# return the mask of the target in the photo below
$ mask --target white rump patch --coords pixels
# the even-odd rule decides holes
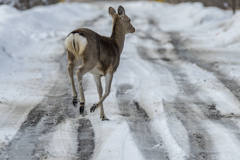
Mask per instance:
[[[79,58],[79,57],[84,51],[85,50],[88,43],[87,40],[84,36],[82,36],[77,33],[72,34],[72,33],[66,38],[65,42],[65,46],[68,50],[74,54],[77,59]]]

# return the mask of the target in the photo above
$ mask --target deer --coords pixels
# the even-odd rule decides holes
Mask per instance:
[[[111,37],[102,36],[95,32],[89,29],[85,28],[80,28],[70,32],[65,41],[65,46],[67,50],[67,54],[68,64],[67,68],[71,83],[73,93],[72,94],[72,102],[74,106],[77,104],[77,92],[75,86],[73,75],[73,71],[76,67],[76,73],[80,95],[80,104],[79,111],[81,115],[84,115],[85,99],[82,80],[84,75],[88,72],[92,74],[94,81],[96,85],[99,98],[99,101],[90,108],[90,114],[100,107],[100,117],[102,121],[109,120],[104,113],[103,102],[110,93],[113,76],[117,69],[119,65],[120,61],[120,56],[123,50],[125,38],[125,35],[129,33],[134,33],[135,29],[130,22],[132,20],[125,14],[125,10],[122,6],[118,6],[118,13],[116,13],[115,9],[109,6],[108,12],[113,21]],[[105,76],[105,92],[102,97],[103,91],[101,81],[101,76]]]

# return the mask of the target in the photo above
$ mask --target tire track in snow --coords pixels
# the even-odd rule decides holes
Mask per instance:
[[[165,63],[161,63],[161,59],[155,58],[157,59],[149,58],[147,52],[147,48],[139,47],[138,51],[141,58],[147,61],[152,63],[154,68],[157,70],[160,68],[165,68],[171,72],[176,82],[180,89],[184,91],[179,95],[175,98],[175,101],[170,103],[163,100],[164,102],[164,108],[169,115],[173,114],[179,119],[186,129],[188,133],[190,148],[188,159],[214,159],[215,155],[214,151],[212,149],[212,144],[210,136],[206,130],[202,125],[200,121],[203,117],[200,117],[198,113],[191,109],[194,105],[198,108],[207,107],[208,105],[198,99],[196,95],[195,91],[190,83],[187,79],[185,75],[179,70],[179,66],[177,66],[169,60],[169,64]],[[191,101],[183,101],[188,99]]]
[[[186,77],[188,77],[182,73],[177,69],[172,67],[167,67],[174,77],[175,80],[177,84],[182,92],[176,97],[174,102],[173,103],[169,103],[165,102],[164,105],[165,109],[168,110],[168,108],[174,107],[176,111],[177,109],[176,115],[177,117],[182,123],[185,127],[188,132],[189,141],[191,146],[190,148],[190,152],[189,159],[215,159],[216,156],[214,152],[211,137],[201,123],[201,120],[206,118],[199,115],[200,114],[191,108],[195,107],[200,108],[200,113],[202,108],[206,108],[208,105],[197,98],[196,94],[196,90],[192,87],[190,82],[189,82]]]
[[[224,74],[215,69],[214,64],[207,63],[198,59],[192,51],[185,49],[183,50],[179,49],[179,42],[180,44],[179,35],[176,33],[171,33],[172,37],[172,43],[175,47],[181,59],[188,61],[197,65],[201,68],[208,71],[209,72],[213,73],[219,81],[221,81],[223,85],[231,91],[236,98],[240,101],[240,93],[238,89],[240,86],[233,80],[228,77]]]
[[[34,158],[35,149],[38,142],[38,138],[43,134],[45,134],[50,130],[56,125],[61,122],[62,119],[61,116],[58,116],[59,112],[61,112],[61,107],[64,107],[62,103],[61,99],[63,99],[66,95],[59,92],[58,91],[59,86],[57,85],[49,92],[49,96],[46,96],[41,103],[32,110],[29,114],[27,118],[23,123],[18,132],[13,140],[7,148],[6,151],[1,157],[8,157],[11,159],[30,159]],[[57,93],[58,97],[55,97]]]
[[[229,131],[232,126],[231,122],[224,122],[221,118],[219,119],[215,112],[212,114],[208,104],[201,102],[200,98],[193,96],[197,94],[197,90],[193,88],[187,80],[183,80],[185,76],[179,73],[179,77],[176,76],[176,81],[179,87],[184,91],[180,97],[183,97],[185,103],[181,103],[177,102],[175,109],[177,109],[182,114],[186,115],[185,121],[186,119],[190,125],[185,125],[183,120],[183,124],[187,127],[185,128],[191,127],[191,130],[187,131],[196,130],[199,131],[192,134],[193,138],[198,144],[198,150],[191,150],[190,154],[191,153],[195,153],[194,155],[190,155],[189,159],[226,159],[226,157],[237,159],[239,158],[237,154],[236,148],[239,146],[239,142],[234,142],[239,137],[234,137],[235,133],[229,132]],[[223,134],[215,135],[217,133],[222,131]],[[195,144],[191,142],[191,147]],[[230,127],[226,127],[228,123]],[[180,81],[179,83],[179,79],[183,79]],[[184,107],[184,110],[180,109]],[[192,138],[190,136],[190,142]],[[224,141],[224,143],[221,142]]]
[[[41,139],[44,139],[44,136],[54,131],[55,127],[63,121],[64,119],[69,118],[74,119],[79,114],[78,110],[71,105],[71,98],[66,97],[71,94],[71,86],[69,83],[68,77],[66,69],[66,55],[64,54],[60,59],[60,63],[61,65],[57,83],[49,93],[38,106],[37,106],[31,111],[19,130],[15,137],[7,147],[5,151],[0,155],[0,159],[27,159],[37,159],[46,158],[48,152],[44,149],[50,140],[46,142],[42,142]],[[94,133],[91,124],[90,120],[83,118],[78,120],[79,127],[78,128],[78,148],[76,152],[75,159],[88,159],[92,156],[94,148]]]
[[[232,93],[238,100],[240,103],[240,94],[239,90],[240,86],[233,80],[228,77],[228,76],[222,73],[215,69],[214,65],[212,64],[207,63],[198,59],[193,52],[194,51],[184,50],[180,50],[179,47],[179,35],[176,33],[171,33],[173,41],[173,45],[174,45],[181,59],[188,61],[197,65],[201,68],[209,72],[213,73],[216,78],[227,88],[228,88]],[[214,120],[223,125],[228,129],[234,131],[235,136],[240,140],[240,128],[234,123],[236,122],[231,121],[231,118],[240,119],[240,117],[233,114],[225,116],[226,115],[221,115],[219,111],[217,110],[216,109],[215,104],[213,104],[207,108],[209,108],[209,109],[203,111],[205,115],[206,116],[211,119]]]
[[[168,155],[162,146],[163,144],[162,140],[157,135],[151,128],[150,119],[144,109],[139,106],[138,102],[131,100],[132,95],[127,92],[133,88],[133,86],[129,84],[119,85],[117,92],[118,105],[121,111],[122,115],[122,116],[126,117],[126,120],[128,124],[134,139],[139,149],[145,158],[146,159],[156,160],[161,159],[169,159]]]
[[[78,136],[78,152],[79,160],[86,160],[90,159],[93,154],[94,148],[95,148],[94,139],[94,132],[91,123],[89,119],[81,118],[83,119],[79,119]]]

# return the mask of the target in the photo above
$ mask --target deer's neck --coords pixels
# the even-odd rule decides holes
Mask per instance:
[[[124,46],[125,34],[122,22],[118,16],[117,18],[115,18],[113,22],[113,26],[112,33],[110,38],[114,39],[116,42],[119,48],[119,52],[121,55]]]

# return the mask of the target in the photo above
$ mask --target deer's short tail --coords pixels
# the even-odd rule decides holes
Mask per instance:
[[[71,33],[65,40],[65,46],[67,49],[68,50],[73,53],[76,58],[78,59],[82,53],[83,53],[86,48],[87,44],[88,43],[86,38],[78,33]]]

